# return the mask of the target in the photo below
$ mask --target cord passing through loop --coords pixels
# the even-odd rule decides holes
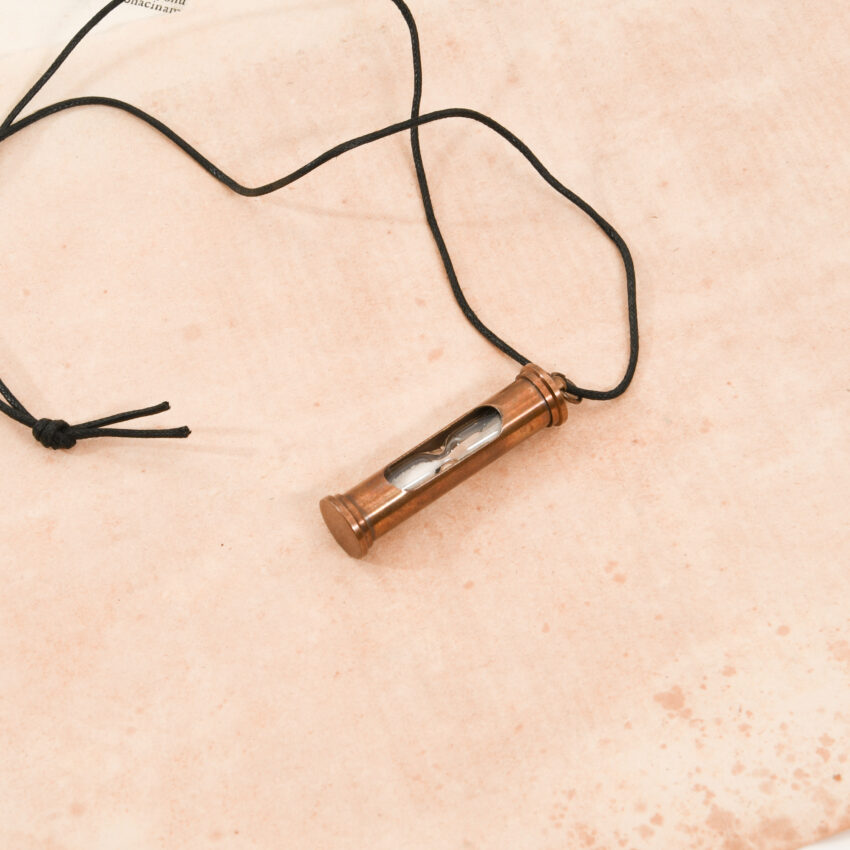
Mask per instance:
[[[562,384],[562,394],[567,402],[573,404],[579,404],[583,400],[583,396],[579,394],[579,388],[563,374],[559,372],[553,372],[552,376]]]

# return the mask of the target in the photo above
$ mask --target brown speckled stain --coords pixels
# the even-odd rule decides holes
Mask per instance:
[[[668,691],[655,694],[653,698],[656,702],[660,703],[665,710],[672,713],[680,712],[684,708],[685,700],[681,687],[677,685]]]

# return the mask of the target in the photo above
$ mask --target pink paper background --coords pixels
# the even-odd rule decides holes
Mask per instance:
[[[644,347],[634,388],[618,402],[577,407],[565,428],[536,437],[380,542],[365,563],[348,560],[326,532],[316,506],[321,496],[348,488],[511,380],[515,369],[467,327],[453,303],[420,209],[406,138],[398,137],[351,154],[274,196],[250,201],[230,194],[140,123],[100,108],[49,119],[2,145],[0,373],[36,415],[80,421],[169,398],[175,409],[161,423],[194,427],[189,442],[88,441],[69,453],[47,453],[16,423],[0,422],[5,481],[0,520],[0,845],[18,850],[193,848],[511,848],[702,848],[785,850],[850,827],[850,619],[848,615],[848,360],[850,12],[845,3],[800,3],[486,2],[416,4],[425,58],[425,110],[460,104],[490,113],[530,144],[553,171],[613,221],[635,250]],[[405,27],[389,2],[203,2],[179,14],[95,34],[37,102],[86,93],[125,97],[161,116],[234,175],[256,184],[277,177],[338,141],[407,116],[411,85]],[[485,130],[456,120],[421,131],[436,205],[471,301],[491,325],[538,362],[589,386],[613,384],[625,360],[623,273],[607,240],[543,184],[505,143]],[[53,56],[42,49],[0,59],[3,101],[11,105]]]

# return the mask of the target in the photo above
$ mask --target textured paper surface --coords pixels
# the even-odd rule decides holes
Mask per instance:
[[[91,108],[53,117],[2,145],[0,373],[36,415],[80,421],[169,398],[174,408],[161,423],[193,426],[189,442],[88,441],[69,453],[47,453],[17,423],[0,422],[5,475],[0,546],[5,590],[0,608],[0,845],[25,850],[192,848],[703,848],[787,850],[850,827],[850,628],[848,616],[848,124],[850,12],[841,4],[600,2],[416,3],[425,59],[425,107],[474,106],[510,126],[567,183],[607,215],[633,246],[639,278],[643,355],[633,389],[617,403],[580,405],[564,428],[539,435],[381,541],[365,563],[348,560],[324,530],[317,500],[350,487],[513,379],[514,368],[467,327],[453,303],[422,215],[405,138],[394,138],[349,155],[275,196],[251,201],[229,193],[129,116]],[[207,2],[93,36],[37,102],[86,93],[124,97],[157,114],[234,175],[255,184],[274,178],[341,140],[406,116],[412,87],[405,27],[389,2]],[[436,205],[470,298],[485,320],[536,361],[591,386],[615,383],[625,359],[623,273],[607,240],[537,179],[508,145],[483,129],[455,121],[421,131]],[[51,57],[41,48],[0,59],[3,100],[11,106]]]

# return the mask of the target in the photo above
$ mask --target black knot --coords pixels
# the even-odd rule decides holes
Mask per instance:
[[[32,429],[33,437],[46,448],[55,449],[72,449],[76,444],[77,440],[70,431],[71,427],[65,420],[39,419]]]

